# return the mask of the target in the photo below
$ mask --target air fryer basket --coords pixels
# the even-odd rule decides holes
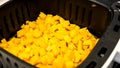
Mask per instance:
[[[69,19],[71,23],[74,23],[80,26],[81,27],[86,27],[96,36],[100,38],[100,40],[97,44],[96,46],[86,60],[79,66],[77,67],[84,68],[97,68],[102,66],[114,48],[117,41],[120,36],[120,31],[118,30],[119,24],[117,25],[116,23],[120,22],[116,20],[118,14],[116,12],[116,18],[114,18],[114,14],[111,9],[107,7],[96,3],[91,1],[85,0],[13,0],[1,6],[0,7],[0,40],[3,38],[7,38],[5,39],[9,40],[9,38],[15,35],[18,30],[19,30],[21,25],[27,20],[35,20],[38,16],[40,12],[40,11],[45,13],[47,14],[49,13],[55,15],[57,14],[66,19]],[[5,49],[0,48],[0,68],[33,68],[35,67],[21,60],[4,50]],[[48,58],[49,60],[49,57]]]

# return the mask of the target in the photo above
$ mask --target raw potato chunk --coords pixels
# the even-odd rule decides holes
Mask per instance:
[[[40,12],[40,14],[36,21],[26,21],[26,24],[24,24],[21,26],[21,30],[17,31],[17,37],[14,37],[7,41],[4,39],[1,40],[0,47],[1,47],[6,50],[12,54],[25,61],[39,68],[74,68],[81,64],[84,61],[95,46],[98,41],[88,30],[85,26],[85,28],[81,28],[78,26],[74,24],[70,24],[69,20],[66,20],[61,17],[57,15],[53,16],[52,14],[47,14],[47,15],[42,12]]]

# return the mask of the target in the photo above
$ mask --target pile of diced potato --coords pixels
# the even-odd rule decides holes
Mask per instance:
[[[81,64],[84,61],[95,46],[98,40],[98,39],[93,36],[88,30],[85,26],[85,28],[81,28],[78,26],[74,24],[70,24],[69,20],[65,20],[61,17],[57,15],[54,16],[50,14],[45,15],[42,11],[36,21],[27,21],[25,22],[27,23],[22,25],[20,30],[17,33],[17,37],[14,37],[7,41],[4,39],[1,40],[0,47],[1,47],[9,52],[14,55],[27,62],[40,68],[74,68]]]

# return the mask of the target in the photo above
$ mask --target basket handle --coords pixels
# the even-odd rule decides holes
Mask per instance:
[[[120,0],[90,0],[92,1],[103,4],[107,6],[107,7],[111,7],[113,3],[118,1]]]

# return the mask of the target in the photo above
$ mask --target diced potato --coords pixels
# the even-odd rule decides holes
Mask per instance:
[[[54,60],[53,64],[53,68],[64,68],[64,61],[62,57],[62,56],[57,55],[59,56]]]
[[[65,68],[74,68],[74,64],[73,61],[66,61],[65,64]]]
[[[64,39],[67,43],[71,42],[71,38],[67,35],[65,37],[64,35]]]
[[[21,26],[21,30],[17,31],[17,37],[14,37],[7,41],[4,39],[1,40],[0,47],[1,47],[6,50],[12,54],[25,61],[39,68],[74,68],[81,64],[84,61],[95,46],[99,39],[97,39],[90,33],[86,27],[85,28],[81,28],[75,24],[70,24],[70,22],[57,15],[53,16],[52,14],[47,14],[47,15],[42,12],[40,12],[40,14],[36,21],[26,21],[26,24],[24,24]]]
[[[46,14],[45,14],[42,12],[41,11],[39,17],[43,19],[45,19],[46,18]]]

